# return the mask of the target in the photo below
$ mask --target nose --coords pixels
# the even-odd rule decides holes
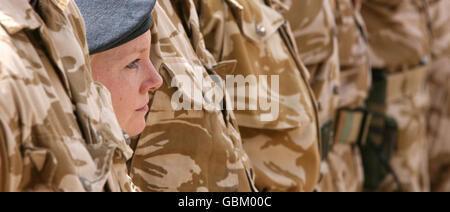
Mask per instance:
[[[140,90],[141,93],[146,93],[150,91],[155,91],[161,87],[163,83],[162,77],[159,74],[150,60],[147,62],[147,66],[145,70],[145,79],[142,84]]]

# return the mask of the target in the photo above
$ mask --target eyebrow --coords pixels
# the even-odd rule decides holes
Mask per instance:
[[[147,50],[147,48],[145,47],[137,47],[134,49],[135,51],[136,52],[142,53]]]
[[[131,55],[136,54],[142,54],[145,50],[146,52],[146,48],[144,47],[138,46],[139,47],[135,47],[133,50],[129,51],[126,51],[122,53],[126,55],[124,56],[119,56],[122,54],[114,54],[113,56],[113,60],[120,60],[125,58]]]

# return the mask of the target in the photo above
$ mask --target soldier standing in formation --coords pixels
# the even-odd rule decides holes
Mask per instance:
[[[15,1],[3,1],[0,6],[0,80],[0,191],[137,191],[127,173],[126,162],[132,155],[132,151],[127,144],[121,127],[116,118],[108,89],[97,83],[94,83],[91,74],[89,54],[85,32],[84,22],[74,1],[70,0],[53,1],[49,0],[19,0]],[[152,1],[132,1],[129,6],[137,10],[139,16],[132,18],[126,18],[128,30],[135,27],[137,19],[147,21],[142,32],[148,31],[151,21]],[[102,43],[108,46],[112,40],[104,39]],[[93,9],[104,9],[97,5]],[[124,39],[128,42],[136,37]],[[113,38],[122,36],[111,34]]]
[[[378,0],[362,1],[362,15],[367,25],[370,59],[372,67],[373,85],[368,102],[368,106],[373,114],[368,140],[362,147],[362,152],[365,170],[365,185],[367,189],[378,191],[429,191],[429,185],[426,150],[426,107],[428,103],[428,95],[424,88],[426,76],[430,63],[430,34],[428,26],[425,0],[400,0],[394,1]]]
[[[249,156],[255,170],[255,184],[260,191],[313,191],[318,180],[320,159],[319,150],[319,131],[316,102],[307,81],[307,70],[297,55],[294,45],[294,40],[283,16],[276,10],[280,5],[274,1],[257,0],[253,1],[239,0],[206,0],[199,3],[201,30],[205,36],[206,46],[218,61],[237,60],[236,70],[232,73],[218,72],[227,82],[227,87],[234,103],[234,107],[245,150]],[[247,84],[241,83],[229,84],[230,74],[244,77]],[[278,106],[276,110],[260,107],[265,101]],[[239,105],[246,105],[246,108],[239,108]],[[257,96],[251,93],[256,90]]]
[[[4,2],[0,6],[0,191],[233,191],[450,191],[450,144],[445,134],[449,126],[450,90],[447,81],[450,77],[450,27],[448,27],[450,3],[444,0],[201,0],[145,0],[119,1],[106,5],[100,0],[19,0]]]
[[[229,109],[226,92],[223,90],[220,101],[211,101],[216,98],[208,96],[212,89],[217,89],[221,87],[214,84],[223,84],[215,72],[230,71],[234,68],[234,64],[226,61],[218,63],[206,49],[202,35],[199,30],[199,23],[194,1],[190,0],[178,1],[159,1],[156,5],[154,16],[155,21],[152,32],[154,39],[151,50],[151,58],[164,80],[164,84],[160,90],[156,92],[147,120],[147,125],[143,133],[132,143],[135,153],[130,166],[131,176],[136,184],[144,191],[225,192],[231,192],[242,191],[247,192],[256,190],[253,184],[253,172],[247,155],[243,149],[240,133],[235,122],[233,111]],[[174,108],[172,97],[181,92],[186,107]],[[223,103],[223,105],[206,106],[206,102]]]
[[[367,126],[367,113],[364,102],[367,97],[370,86],[370,72],[368,62],[364,31],[364,24],[359,14],[360,5],[356,2],[350,0],[322,1],[309,1],[305,0],[295,1],[285,0],[285,5],[289,10],[285,13],[292,26],[301,57],[305,62],[312,76],[311,84],[318,100],[319,108],[319,115],[321,122],[323,160],[321,170],[322,179],[317,187],[317,191],[354,191],[361,191],[363,184],[363,169],[358,144],[365,141],[364,133]]]

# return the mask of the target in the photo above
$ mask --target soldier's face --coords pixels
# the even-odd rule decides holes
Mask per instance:
[[[134,40],[133,40],[121,46],[92,56],[91,63],[94,80],[103,84],[111,93],[112,101],[116,116],[122,129],[131,136],[135,136],[143,131],[145,127],[145,116],[149,109],[148,105],[150,98],[149,92],[157,90],[162,84],[162,79],[154,67],[150,60],[151,35],[149,31]]]

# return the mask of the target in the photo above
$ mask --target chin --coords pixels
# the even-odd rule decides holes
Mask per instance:
[[[144,131],[146,125],[145,120],[144,118],[143,120],[137,123],[134,123],[130,128],[129,126],[127,131],[126,129],[127,134],[131,137],[137,136],[138,135]]]

